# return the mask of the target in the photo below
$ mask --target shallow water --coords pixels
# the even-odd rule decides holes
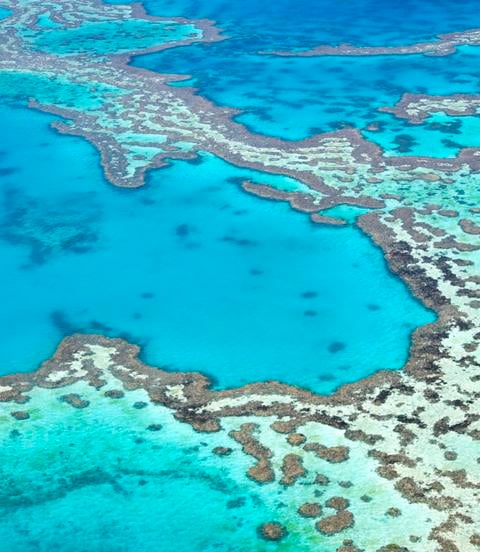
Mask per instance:
[[[41,32],[27,31],[21,32],[24,38],[31,41],[33,47],[38,50],[62,55],[82,52],[98,54],[122,53],[137,49],[143,49],[160,45],[164,42],[202,36],[202,32],[196,29],[194,25],[180,24],[173,21],[154,22],[146,20],[138,20],[98,22],[87,22],[75,28],[67,29],[58,29],[51,25],[49,27],[47,19]]]
[[[7,139],[2,158],[1,249],[2,267],[0,328],[4,337],[0,358],[3,373],[31,370],[51,354],[62,336],[81,331],[124,337],[143,346],[144,360],[174,370],[201,371],[211,376],[218,387],[238,386],[249,382],[275,379],[329,393],[343,383],[355,381],[380,369],[400,369],[406,361],[412,329],[433,320],[433,315],[412,298],[405,286],[389,272],[380,252],[356,227],[336,228],[316,225],[284,204],[260,199],[243,192],[238,183],[246,178],[288,189],[296,185],[293,180],[238,169],[205,154],[200,163],[180,162],[152,174],[147,187],[136,191],[114,188],[104,181],[95,151],[81,139],[59,136],[48,128],[49,116],[5,105],[2,109],[2,130]]]
[[[112,400],[90,390],[84,384],[73,388],[92,401],[91,406],[78,411],[60,400],[61,392],[53,390],[36,392],[32,401],[33,415],[26,425],[16,424],[4,409],[0,413],[3,431],[0,437],[3,453],[2,482],[0,486],[0,537],[10,550],[74,550],[78,551],[173,550],[184,552],[192,550],[245,550],[267,550],[267,546],[257,542],[256,527],[272,516],[274,493],[263,492],[243,475],[249,462],[232,440],[235,455],[227,460],[211,454],[213,447],[225,442],[225,435],[200,435],[187,425],[176,422],[168,411],[145,402],[146,393],[129,393],[126,399]],[[145,406],[141,411],[132,406],[137,401]]]
[[[375,472],[372,458],[363,459],[362,443],[351,443],[351,461],[347,466],[329,463],[301,451],[308,473],[301,485],[286,487],[277,483],[259,485],[248,478],[246,472],[253,462],[227,433],[252,419],[224,419],[222,432],[210,434],[197,433],[189,425],[178,422],[166,408],[150,403],[145,391],[128,391],[123,398],[111,399],[104,395],[105,389],[119,387],[112,381],[100,390],[81,382],[64,389],[35,389],[27,406],[31,418],[20,422],[9,415],[13,405],[2,403],[0,407],[2,462],[0,486],[0,535],[2,550],[19,552],[63,550],[111,552],[150,550],[187,552],[196,551],[263,551],[336,550],[344,538],[353,538],[368,550],[378,534],[387,531],[394,541],[407,545],[408,535],[426,524],[429,513],[424,505],[409,505],[406,500],[390,491]],[[324,537],[313,528],[315,520],[299,518],[295,510],[306,501],[326,500],[340,492],[350,500],[363,534],[357,535],[354,528],[339,535]],[[279,466],[282,455],[293,450],[281,436],[269,428],[272,418],[257,420],[265,445],[274,447],[279,456],[274,463],[277,480],[281,477]],[[257,527],[273,519],[287,526],[288,535],[281,543],[268,543],[258,538]],[[341,431],[325,426],[320,435],[313,432],[312,437],[331,447],[341,442]],[[65,393],[78,393],[90,405],[82,409],[73,408],[62,399]],[[394,504],[404,510],[403,517],[389,520],[383,513]],[[320,488],[312,482],[319,471],[333,481],[328,487]],[[213,455],[212,450],[218,446],[232,449],[228,456]],[[356,485],[346,490],[337,481],[355,479]],[[360,460],[366,470],[360,481],[357,474]],[[372,497],[367,509],[361,497],[365,495]]]

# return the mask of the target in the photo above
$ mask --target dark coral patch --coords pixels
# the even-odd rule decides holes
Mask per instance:
[[[336,380],[335,379],[335,376],[331,374],[327,373],[326,373],[318,376],[319,381],[327,382]]]
[[[12,417],[16,419],[17,420],[26,420],[30,418],[30,414],[26,411],[14,411],[10,413]]]
[[[178,237],[183,238],[189,235],[191,231],[191,229],[188,224],[181,224],[176,227],[175,232]]]
[[[312,299],[318,297],[318,293],[314,291],[306,291],[301,294],[301,297],[305,299]]]
[[[228,509],[232,509],[242,507],[245,505],[246,501],[245,497],[238,497],[240,498],[229,500],[227,503],[227,507]]]
[[[7,176],[14,174],[19,171],[18,170],[17,168],[0,168],[0,176],[4,177]]]
[[[159,431],[161,430],[163,426],[160,424],[150,424],[147,428],[147,430],[154,432]]]
[[[258,531],[260,536],[264,539],[268,541],[278,541],[282,539],[287,535],[287,531],[284,526],[277,522],[268,522],[259,527]]]
[[[109,326],[101,322],[96,320],[92,320],[89,325],[92,330],[96,332],[101,332],[99,333],[107,334],[112,332],[112,328]]]
[[[119,399],[124,397],[124,392],[121,390],[115,389],[111,389],[113,390],[108,390],[104,392],[104,396],[113,399]]]
[[[67,335],[75,333],[78,329],[74,325],[70,323],[65,313],[59,310],[54,310],[50,315],[50,320],[54,327],[58,329],[62,334]]]
[[[401,153],[409,153],[412,149],[417,143],[414,138],[410,135],[406,134],[400,134],[395,137],[394,142],[397,146],[395,150]]]
[[[75,393],[69,393],[71,394],[64,395],[60,397],[60,401],[64,402],[75,408],[81,409],[85,408],[89,406],[90,402],[87,400],[82,399],[81,396]]]
[[[341,351],[345,349],[346,346],[345,343],[338,341],[333,341],[335,342],[331,342],[328,346],[328,351],[331,353],[336,353]]]

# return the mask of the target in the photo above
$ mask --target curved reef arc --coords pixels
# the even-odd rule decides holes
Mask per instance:
[[[266,417],[279,440],[287,438],[292,447],[283,460],[283,479],[286,485],[296,485],[298,477],[308,473],[298,467],[299,458],[308,463],[312,455],[342,468],[333,482],[316,477],[316,485],[341,488],[360,487],[347,495],[353,498],[363,488],[358,480],[341,481],[351,469],[350,458],[359,443],[364,454],[376,460],[378,476],[384,479],[382,485],[392,496],[393,504],[405,501],[422,506],[430,520],[427,524],[422,517],[422,529],[410,527],[420,546],[408,547],[412,550],[447,550],[450,542],[468,544],[476,539],[475,526],[464,526],[461,520],[468,516],[475,518],[475,480],[467,477],[459,488],[451,479],[452,472],[443,468],[442,450],[448,450],[454,466],[464,466],[470,454],[462,449],[462,444],[476,438],[474,410],[464,409],[460,420],[454,404],[472,394],[453,389],[442,380],[450,374],[424,374],[412,370],[408,373],[381,373],[363,382],[345,387],[332,397],[326,398],[275,382],[251,385],[227,391],[211,391],[207,378],[195,373],[171,373],[146,366],[137,360],[138,348],[121,340],[89,335],[76,335],[64,340],[54,357],[34,373],[5,376],[0,379],[0,398],[4,407],[12,409],[11,414],[19,423],[28,424],[30,416],[29,397],[36,388],[64,389],[74,406],[89,408],[80,395],[67,393],[70,387],[82,382],[114,398],[134,390],[144,389],[153,403],[163,405],[173,410],[177,419],[189,423],[199,432],[219,432],[233,420],[261,420]],[[269,469],[272,450],[278,451],[271,437],[266,441],[263,432],[255,436],[258,424],[241,422],[240,432],[246,432],[244,438],[235,432],[230,435],[244,444],[244,453],[258,459],[262,463],[248,470],[248,476],[260,485],[264,484],[264,469]],[[369,524],[361,518],[360,503],[350,510],[355,540],[362,544],[362,532]],[[400,540],[390,541],[384,531],[375,538],[375,546],[404,543]],[[333,531],[341,536],[352,523]],[[334,444],[330,444],[327,434],[334,431]],[[312,491],[306,486],[306,496]]]

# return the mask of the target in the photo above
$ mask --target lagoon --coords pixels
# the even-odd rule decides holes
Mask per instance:
[[[291,210],[287,204],[252,197],[241,189],[240,181],[247,179],[289,189],[297,184],[292,180],[239,169],[205,153],[197,162],[174,162],[170,168],[153,171],[145,187],[137,190],[118,189],[105,182],[96,151],[81,138],[60,136],[48,126],[53,117],[5,104],[1,109],[2,131],[7,138],[1,159],[0,256],[2,263],[0,329],[3,337],[0,358],[1,373],[31,370],[52,354],[62,337],[79,331],[123,337],[142,346],[142,358],[149,363],[172,370],[204,372],[219,389],[274,379],[326,393],[383,369],[400,369],[406,362],[412,332],[418,326],[433,321],[434,315],[415,300],[402,282],[390,273],[380,250],[354,226],[335,228],[313,224],[306,215]]]

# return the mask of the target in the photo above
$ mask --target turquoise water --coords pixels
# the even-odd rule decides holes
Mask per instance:
[[[409,544],[408,535],[429,526],[429,510],[423,505],[410,504],[388,487],[375,471],[375,460],[364,456],[365,450],[360,444],[350,442],[350,462],[333,464],[285,444],[285,437],[270,430],[271,418],[257,418],[262,442],[279,453],[275,468],[277,483],[259,485],[247,478],[246,472],[253,462],[227,433],[250,418],[222,420],[223,431],[211,434],[196,433],[189,425],[178,422],[166,408],[151,403],[144,391],[127,391],[123,398],[112,399],[83,382],[62,389],[35,389],[26,407],[30,413],[29,420],[19,421],[10,416],[11,404],[0,403],[0,443],[2,454],[0,489],[0,538],[3,552],[97,551],[102,552],[150,551],[181,552],[224,550],[230,552],[297,552],[305,550],[332,552],[339,549],[344,539],[353,538],[365,550],[375,550],[386,535],[394,542]],[[314,529],[315,520],[298,517],[297,508],[305,502],[324,502],[339,493],[350,501],[356,522],[352,529],[334,536],[324,537]],[[302,454],[308,474],[297,485],[286,487],[280,484],[280,461],[285,451],[294,451]],[[268,521],[281,522],[289,533],[280,543],[267,543],[257,537],[257,527]],[[331,447],[344,441],[336,429],[324,425],[321,434],[314,432],[314,438]],[[80,410],[73,408],[62,399],[63,393],[79,393],[90,405]],[[388,518],[384,513],[393,504],[402,509],[403,515],[397,519]],[[313,484],[317,472],[325,474],[332,483],[324,487]],[[218,456],[211,451],[218,446],[231,448],[231,455]],[[356,483],[350,488],[340,487],[338,482],[352,479]],[[365,493],[372,497],[367,509],[361,498]],[[118,388],[118,382],[109,382],[107,388]],[[358,465],[363,468],[359,478]]]
[[[382,107],[395,105],[405,92],[444,95],[459,93],[478,93],[477,67],[480,61],[480,48],[473,47],[448,57],[401,56],[294,58],[270,57],[239,53],[227,41],[218,44],[188,46],[185,53],[177,50],[136,58],[135,64],[161,72],[196,75],[191,85],[199,88],[199,92],[219,104],[240,108],[245,112],[236,119],[254,131],[287,139],[298,139],[349,126],[364,130],[371,122],[380,124],[381,132],[365,134],[387,150],[396,154],[414,153],[429,154],[429,143],[436,142],[441,146],[440,154],[447,156],[457,153],[458,147],[442,144],[442,140],[450,138],[466,145],[479,145],[478,137],[462,136],[463,117],[456,129],[441,131],[426,127],[413,127],[404,121],[378,111]],[[388,132],[397,136],[415,133],[421,144],[412,152],[403,152],[391,139]],[[232,59],[241,55],[242,63],[231,63]]]
[[[62,76],[56,76],[49,74],[21,72],[7,70],[0,73],[0,96],[3,102],[10,102],[14,105],[19,102],[23,105],[27,105],[29,99],[32,98],[41,103],[68,109],[74,108],[86,110],[98,108],[102,106],[104,94],[119,93],[119,89],[93,81],[80,84],[71,82]]]
[[[238,182],[246,178],[289,188],[293,181],[235,168],[206,154],[199,163],[180,162],[152,174],[146,187],[135,191],[117,189],[104,182],[96,152],[81,139],[57,135],[47,127],[52,117],[4,105],[2,109],[2,132],[9,138],[2,156],[1,250],[2,274],[0,326],[4,339],[0,359],[3,373],[30,370],[53,352],[61,337],[79,331],[125,337],[142,346],[145,361],[174,370],[195,370],[210,374],[218,387],[230,387],[273,378],[328,393],[343,383],[354,381],[382,368],[399,369],[406,360],[411,332],[416,326],[432,321],[434,316],[415,301],[401,282],[390,274],[378,249],[356,227],[336,228],[313,225],[306,215],[293,212],[286,204],[259,199],[242,191]]]
[[[62,337],[80,331],[120,336],[142,346],[142,360],[170,370],[195,370],[210,375],[216,389],[275,379],[325,393],[384,368],[397,369],[404,366],[413,329],[435,319],[388,270],[381,252],[353,223],[365,211],[342,205],[324,212],[350,222],[341,228],[316,225],[284,203],[260,199],[241,190],[244,178],[291,191],[300,185],[293,180],[236,168],[206,153],[196,162],[175,162],[169,168],[150,172],[145,188],[130,191],[113,187],[104,180],[98,154],[84,139],[59,135],[47,126],[55,118],[15,105],[24,96],[66,107],[100,108],[105,87],[73,85],[50,76],[5,74],[0,77],[2,148],[0,152],[0,333],[0,374],[32,370],[52,354]],[[407,504],[378,478],[375,459],[365,457],[362,443],[349,442],[351,462],[334,465],[316,458],[305,460],[309,476],[291,488],[253,483],[244,474],[252,462],[226,433],[241,421],[222,419],[223,431],[202,435],[175,420],[167,409],[149,404],[145,392],[132,391],[116,401],[81,383],[69,390],[90,401],[89,407],[78,411],[60,399],[65,390],[36,389],[26,405],[0,404],[2,462],[0,476],[0,549],[5,552],[62,551],[289,551],[338,549],[343,539],[353,537],[368,551],[371,535],[386,534],[401,543],[416,526],[428,527],[422,505]],[[257,2],[151,0],[146,7],[165,16],[213,17],[232,40],[140,58],[135,62],[162,72],[194,74],[190,83],[218,103],[246,109],[238,119],[256,131],[293,139],[349,125],[362,129],[371,122],[381,122],[381,132],[368,134],[391,154],[454,155],[460,146],[476,144],[478,117],[455,119],[437,115],[418,128],[376,110],[396,102],[404,91],[442,93],[478,92],[478,50],[466,48],[451,58],[282,59],[257,56],[258,49],[310,47],[318,43],[394,44],[431,38],[433,34],[480,25],[478,11],[472,2],[379,3],[375,0],[341,2],[280,0],[259,10]],[[56,27],[46,13],[38,22],[44,29],[30,36],[36,48],[61,54],[123,52],[194,34],[194,27],[147,23],[87,23],[69,32]],[[301,502],[318,500],[324,492],[311,482],[320,471],[333,481],[325,493],[348,495],[357,522],[352,531],[325,539],[295,512]],[[278,547],[257,539],[257,526],[274,519],[287,525],[290,534]],[[261,433],[275,453],[276,471],[286,449],[285,436]],[[330,447],[341,443],[336,429],[325,426],[316,438]],[[404,511],[397,521],[384,516],[392,501]],[[214,446],[232,446],[232,456],[219,457],[211,453]],[[28,410],[31,418],[19,422],[9,414],[16,409]],[[367,493],[374,498],[367,508],[359,497]],[[355,480],[351,489],[337,486],[338,481]],[[271,419],[256,420],[268,427]]]
[[[77,410],[58,399],[64,391],[47,390],[36,394],[30,406],[35,413],[25,425],[12,420],[5,406],[1,408],[2,479],[0,485],[0,535],[2,551],[128,551],[155,550],[187,552],[194,550],[272,550],[258,539],[255,529],[273,516],[286,518],[287,512],[275,511],[281,496],[276,489],[262,488],[244,476],[250,461],[226,435],[202,435],[175,421],[171,413],[145,402],[146,393],[132,392],[124,399],[112,400],[84,387],[75,388],[92,402],[88,408]],[[220,445],[233,447],[232,456],[222,458],[212,454],[212,448]],[[292,533],[286,544],[298,542],[300,535]],[[146,406],[141,411],[132,406],[138,401]],[[154,424],[155,431],[147,429]]]
[[[387,155],[414,155],[447,158],[456,156],[462,148],[479,146],[480,116],[470,116],[454,117],[441,113],[436,113],[426,119],[422,125],[412,125],[397,119],[392,115],[387,114],[383,117],[377,117],[377,121],[381,126],[381,132],[374,132],[364,131],[364,135],[370,140],[377,143],[385,149]]]
[[[480,146],[478,134],[472,127],[478,128],[479,117],[457,120],[449,118],[450,128],[427,125],[415,127],[378,111],[380,107],[394,105],[405,92],[444,95],[459,93],[478,93],[479,47],[462,47],[456,55],[444,57],[406,56],[282,58],[259,56],[258,52],[348,42],[358,45],[392,45],[432,39],[436,34],[480,27],[478,6],[470,0],[461,3],[424,1],[395,4],[373,0],[356,0],[352,2],[308,1],[300,3],[286,0],[258,11],[256,2],[228,3],[220,1],[206,3],[187,0],[173,0],[165,4],[152,0],[145,3],[151,13],[212,17],[231,39],[217,44],[197,44],[186,48],[136,58],[135,64],[164,73],[194,75],[190,84],[216,103],[244,110],[236,119],[256,132],[294,140],[349,126],[358,128],[392,155],[431,155],[446,157],[457,155],[460,146]],[[369,133],[366,129],[372,122],[380,125],[380,132]]]
[[[42,14],[38,17],[37,22],[36,24],[41,27],[48,28],[56,28],[61,27],[61,24],[55,21],[51,18],[51,14],[48,12]]]
[[[60,55],[84,53],[104,54],[113,53],[123,53],[137,49],[144,49],[159,45],[165,42],[201,37],[202,33],[194,25],[186,24],[180,24],[174,21],[153,22],[146,20],[137,20],[133,19],[125,21],[87,22],[78,27],[67,29],[55,28],[51,26],[41,31],[22,31],[22,36],[30,40],[35,48],[41,51],[52,52]]]

